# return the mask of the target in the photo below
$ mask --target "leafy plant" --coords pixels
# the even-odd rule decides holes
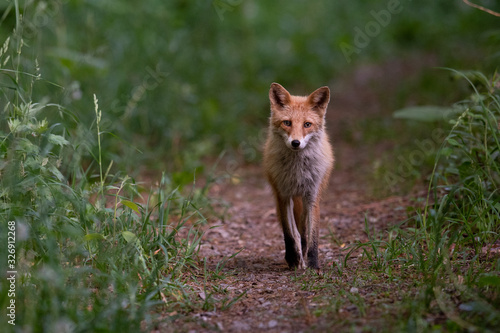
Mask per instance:
[[[499,78],[496,74],[490,79],[478,72],[452,72],[468,81],[474,93],[468,98],[460,102],[453,109],[431,107],[411,108],[396,112],[394,116],[418,120],[433,120],[446,114],[452,126],[436,155],[433,172],[430,178],[427,198],[423,207],[416,207],[405,222],[388,231],[388,240],[373,238],[367,228],[368,242],[353,244],[345,258],[346,263],[353,251],[362,249],[364,257],[371,261],[373,269],[387,272],[416,268],[421,277],[418,282],[419,290],[418,297],[410,302],[420,310],[413,312],[412,324],[423,323],[420,319],[431,307],[431,300],[435,300],[439,310],[448,318],[451,331],[462,329],[476,330],[480,328],[492,329],[500,324],[499,300],[500,272],[499,262],[490,251],[498,246],[500,238],[500,101]]]
[[[30,75],[31,70],[38,72],[38,65],[20,57],[25,46],[21,38],[7,39],[3,47],[0,62],[5,65],[0,71],[0,90],[5,100],[0,117],[0,231],[0,243],[7,244],[7,231],[14,226],[16,235],[15,250],[16,263],[10,270],[17,271],[15,297],[8,296],[9,281],[3,278],[0,284],[0,305],[4,310],[14,298],[16,306],[15,326],[6,323],[7,317],[2,315],[0,326],[7,331],[21,330],[39,332],[88,331],[111,332],[137,332],[145,329],[153,323],[155,310],[175,310],[188,312],[197,307],[193,289],[187,284],[199,270],[198,251],[206,219],[199,209],[199,203],[207,204],[204,195],[211,183],[203,189],[185,193],[174,186],[170,177],[164,173],[158,185],[147,192],[130,176],[112,173],[112,161],[105,165],[103,144],[109,137],[103,135],[102,121],[104,112],[99,108],[97,97],[94,97],[95,125],[87,129],[72,112],[46,99],[36,102],[31,99],[40,85],[47,83],[40,74]],[[55,114],[73,120],[70,126],[63,122],[53,122]],[[82,162],[82,155],[94,157],[94,161],[87,165]],[[7,255],[1,255],[0,267],[7,267]],[[14,56],[8,54],[11,48],[15,49]]]

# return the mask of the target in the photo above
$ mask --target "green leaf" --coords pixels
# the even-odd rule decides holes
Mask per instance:
[[[127,241],[129,243],[136,242],[137,240],[137,236],[133,233],[129,231],[122,231],[122,235],[126,242]]]
[[[16,150],[21,151],[27,154],[32,155],[37,155],[39,152],[39,147],[35,145],[30,141],[26,138],[21,138],[18,143],[18,145],[16,148]]]
[[[105,235],[104,237],[102,234],[96,233],[92,233],[84,236],[84,240],[86,241],[97,240],[101,240],[105,239]]]
[[[59,181],[63,181],[64,180],[64,176],[63,175],[55,166],[52,165],[48,167],[48,169]]]
[[[445,172],[450,174],[459,175],[460,173],[458,169],[459,168],[453,167],[447,167],[446,169],[445,167]]]
[[[125,230],[126,231],[122,231],[122,235],[126,242],[135,246],[138,251],[142,254],[144,253],[141,243],[138,237],[133,233]]]
[[[22,123],[20,120],[16,119],[9,119],[8,122],[9,130],[13,133],[27,133],[31,131],[31,127]]]
[[[500,286],[500,276],[492,275],[484,275],[480,277],[478,283],[481,286]]]
[[[453,149],[449,147],[445,147],[441,150],[440,154],[443,156],[448,157],[453,153]]]
[[[92,53],[83,53],[66,48],[50,48],[47,52],[48,55],[59,59],[65,66],[69,67],[73,66],[77,64],[84,64],[87,66],[93,67],[97,69],[104,69],[108,67],[108,63],[102,58],[95,57]]]
[[[139,207],[136,203],[126,200],[122,200],[121,203],[127,207],[133,210],[138,213],[139,213]]]
[[[427,122],[445,121],[446,120],[453,115],[463,112],[463,109],[458,107],[451,107],[429,106],[413,106],[397,110],[393,113],[393,117],[397,119],[403,119],[420,121]]]
[[[59,135],[51,134],[49,134],[47,138],[49,142],[53,144],[62,146],[70,144],[69,143],[69,141],[68,141],[63,137]]]
[[[458,146],[458,147],[462,146],[461,144],[454,139],[450,138],[449,139],[448,137],[447,142],[450,144],[454,146]]]
[[[16,119],[9,119],[8,122],[8,124],[10,132],[15,133],[19,131],[19,129],[18,129],[21,125],[22,124],[20,120]]]

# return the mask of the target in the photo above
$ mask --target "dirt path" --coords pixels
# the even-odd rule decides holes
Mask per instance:
[[[319,248],[322,270],[320,275],[307,271],[290,271],[284,260],[284,246],[282,232],[276,217],[272,195],[259,167],[246,167],[242,172],[242,182],[236,185],[227,184],[216,186],[211,195],[219,196],[231,204],[226,220],[212,223],[219,226],[206,232],[200,253],[200,257],[206,257],[209,268],[214,271],[224,257],[228,257],[241,250],[239,254],[227,262],[222,270],[223,280],[212,279],[209,290],[217,290],[213,297],[231,299],[246,293],[227,310],[211,310],[195,314],[190,322],[182,320],[176,322],[176,331],[197,332],[213,331],[234,332],[296,332],[315,331],[320,332],[332,327],[332,321],[342,314],[341,327],[357,321],[362,326],[370,322],[371,317],[377,319],[378,311],[368,305],[366,310],[361,311],[348,300],[332,313],[321,314],[326,302],[317,300],[334,297],[335,289],[324,287],[324,280],[332,279],[341,282],[344,289],[348,287],[352,276],[336,273],[332,268],[343,260],[345,253],[342,249],[355,242],[368,240],[365,231],[365,213],[372,229],[381,230],[387,225],[404,219],[407,199],[400,197],[391,197],[380,200],[370,199],[366,194],[364,183],[360,183],[351,163],[357,163],[354,158],[350,163],[344,163],[342,169],[335,171],[323,200]],[[339,147],[337,155],[354,155],[350,147]],[[355,254],[349,262],[356,266],[357,258]],[[200,298],[208,297],[200,291]]]

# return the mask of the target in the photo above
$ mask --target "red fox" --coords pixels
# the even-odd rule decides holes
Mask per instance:
[[[330,98],[329,88],[325,86],[316,90],[308,96],[293,96],[283,87],[277,83],[272,83],[269,93],[271,112],[268,134],[264,149],[263,161],[265,173],[274,193],[277,209],[277,216],[281,223],[284,235],[285,248],[286,252],[285,259],[291,269],[298,268],[306,268],[306,253],[307,255],[307,267],[319,270],[318,257],[318,241],[321,193],[327,186],[330,174],[333,168],[334,160],[332,147],[325,129],[325,115]]]

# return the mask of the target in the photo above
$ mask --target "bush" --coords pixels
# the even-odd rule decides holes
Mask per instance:
[[[5,309],[15,300],[15,327],[5,322],[9,318],[3,315],[0,324],[3,330],[45,332],[91,331],[96,332],[137,332],[151,324],[153,311],[157,305],[164,309],[189,311],[195,306],[186,283],[192,272],[199,272],[197,254],[202,233],[198,227],[206,221],[197,206],[203,196],[203,189],[195,189],[187,196],[180,193],[167,174],[163,176],[159,185],[144,196],[144,191],[131,177],[110,173],[111,164],[105,165],[102,158],[101,112],[95,99],[95,123],[89,130],[70,112],[59,105],[48,103],[46,99],[39,102],[31,100],[39,86],[47,83],[37,71],[31,75],[30,70],[38,70],[36,63],[27,63],[19,56],[24,49],[23,40],[14,38],[5,42],[1,54],[1,92],[7,102],[0,116],[0,239],[2,246],[1,267],[8,267],[8,271],[17,271],[14,297],[8,293],[11,284],[5,278],[0,281],[0,306]],[[72,126],[66,127],[63,122],[51,122],[58,116],[73,119]],[[95,159],[89,166],[82,165],[82,156],[90,156]]]

